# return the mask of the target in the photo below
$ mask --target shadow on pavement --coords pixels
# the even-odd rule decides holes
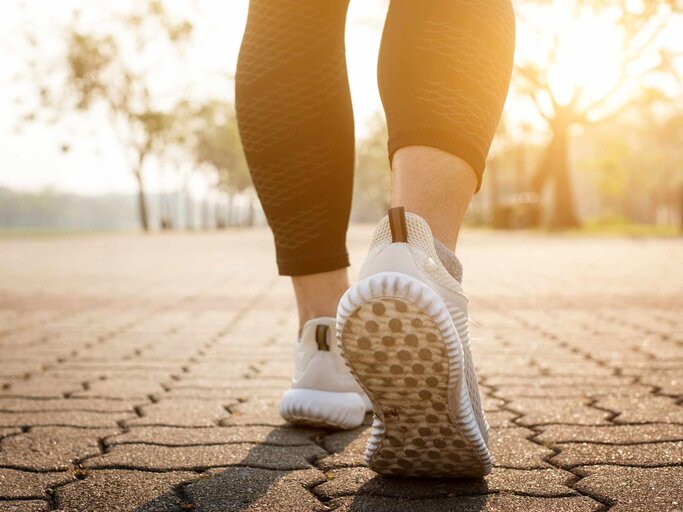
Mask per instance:
[[[312,439],[331,434],[328,430],[283,426],[273,428],[264,442],[253,447],[243,459],[234,466],[208,471],[198,478],[162,495],[138,508],[135,512],[179,512],[183,510],[193,510],[197,512],[238,512],[256,504],[259,510],[323,510],[319,501],[308,489],[324,482],[315,466],[293,469],[270,469],[278,462],[272,460],[277,441],[293,431],[298,432]],[[442,506],[468,512],[484,510],[488,488],[485,479],[438,479],[383,477],[378,475],[363,484],[355,495],[337,498],[328,503],[330,511],[340,506],[345,510],[356,512],[371,512],[396,511],[407,512],[429,510],[443,510]],[[337,438],[334,448],[334,453],[339,453],[366,431],[362,427]],[[293,452],[302,449],[301,445],[284,446],[280,443],[276,449]],[[315,462],[316,455],[307,457],[301,454],[301,461]],[[232,445],[226,445],[228,451]]]
[[[475,512],[483,510],[486,505],[488,489],[487,483],[483,478],[453,479],[438,479],[385,477],[377,475],[359,488],[356,495],[352,497],[345,510],[352,512],[394,512],[398,510],[402,512],[420,512],[448,510],[456,510],[460,512]]]
[[[302,449],[301,445],[283,446],[277,441],[293,431],[299,432],[312,439],[331,433],[329,430],[283,426],[273,428],[263,443],[254,446],[243,459],[234,466],[208,471],[197,479],[181,485],[176,490],[170,491],[139,507],[135,512],[177,512],[183,510],[192,510],[204,512],[231,512],[243,510],[266,496],[269,492],[279,494],[277,487],[283,485],[281,508],[268,510],[303,510],[296,507],[298,498],[317,501],[306,487],[322,484],[322,480],[313,478],[309,475],[299,476],[315,467],[305,467],[303,463],[307,462],[311,463],[317,456],[307,457],[303,454],[300,458],[302,468],[292,469],[270,469],[278,461],[272,461],[274,445],[280,449],[294,451]],[[364,431],[358,428],[356,436],[348,438],[345,442],[349,443]],[[299,477],[287,482],[288,477],[295,475]],[[275,502],[278,495],[274,495],[269,498]],[[233,445],[226,445],[225,449],[230,450]],[[169,503],[175,504],[169,509]]]

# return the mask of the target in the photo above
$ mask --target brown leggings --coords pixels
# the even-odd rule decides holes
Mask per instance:
[[[354,156],[354,125],[345,61],[344,29],[348,0],[251,0],[236,74],[236,105],[240,132],[252,178],[274,236],[279,272],[284,275],[312,274],[342,268],[349,264],[345,241],[351,202]],[[378,67],[378,80],[389,132],[388,149],[389,159],[398,148],[423,144],[445,150],[467,161],[478,175],[479,183],[507,93],[514,51],[515,23],[510,0],[391,0],[383,34]]]

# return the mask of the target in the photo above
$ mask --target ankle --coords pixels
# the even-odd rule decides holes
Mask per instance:
[[[310,320],[321,317],[335,317],[338,304],[343,294],[348,288],[349,282],[346,268],[328,272],[292,277],[292,281],[295,293],[299,318],[299,330]]]
[[[429,225],[434,236],[450,249],[454,250],[461,225],[467,208],[476,188],[477,180],[476,174],[472,168],[465,160],[439,149],[425,146],[407,146],[396,151],[392,160],[392,206],[403,206],[406,210],[422,217]]]

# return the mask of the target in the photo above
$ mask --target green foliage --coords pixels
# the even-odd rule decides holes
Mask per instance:
[[[361,221],[374,222],[384,215],[390,203],[390,169],[387,157],[387,131],[383,116],[379,113],[370,121],[369,134],[359,142],[356,152],[356,168],[354,180],[354,195],[352,217],[355,221]]]
[[[251,180],[241,144],[233,104],[218,100],[213,100],[197,107],[189,114],[194,121],[194,138],[192,147],[197,164],[207,164],[218,172],[218,187],[230,193],[239,192],[251,186]]]
[[[173,102],[152,87],[156,67],[164,64],[157,62],[159,55],[176,62],[182,62],[186,45],[193,33],[193,26],[189,19],[176,19],[159,0],[146,0],[135,3],[131,11],[118,14],[114,8],[109,18],[99,23],[86,23],[80,12],[76,12],[62,33],[66,48],[62,60],[55,69],[50,65],[35,69],[41,109],[26,116],[27,120],[44,120],[47,114],[52,114],[52,120],[58,120],[68,112],[104,111],[138,184],[141,223],[144,229],[148,228],[143,175],[147,158],[153,154],[161,156],[173,146],[179,146],[187,137],[180,134],[185,125],[177,114],[179,105],[184,99],[180,90]],[[64,151],[69,151],[70,144],[61,144]],[[38,41],[39,37],[29,34],[29,40]]]

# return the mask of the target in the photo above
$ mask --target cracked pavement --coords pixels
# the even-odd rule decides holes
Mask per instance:
[[[680,240],[604,238],[466,231],[459,244],[475,327],[474,355],[491,430],[490,439],[496,467],[485,480],[429,480],[380,478],[361,462],[371,418],[359,429],[341,432],[287,426],[276,410],[292,372],[291,347],[297,320],[287,280],[276,278],[269,232],[261,228],[212,233],[85,235],[0,239],[0,511],[199,511],[516,511],[683,511],[683,245]],[[349,238],[355,274],[369,241],[371,227],[353,226]]]

